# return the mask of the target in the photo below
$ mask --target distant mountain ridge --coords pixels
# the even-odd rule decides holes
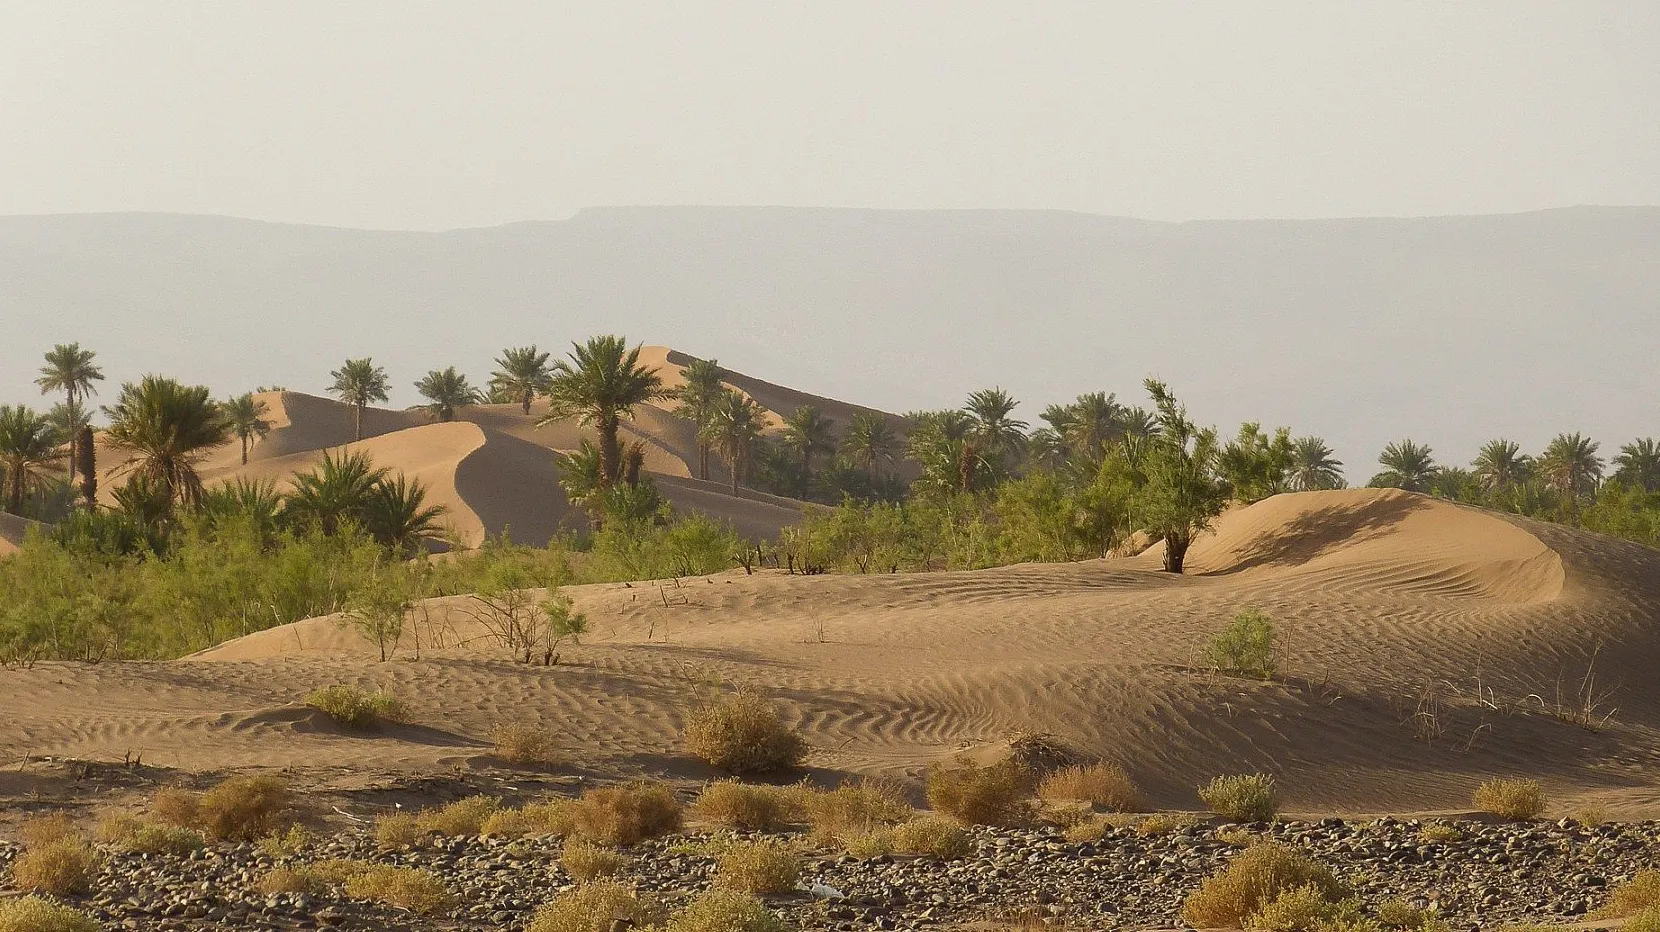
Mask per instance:
[[[1102,388],[1141,404],[1140,380],[1151,373],[1171,381],[1198,419],[1230,430],[1246,418],[1326,436],[1362,483],[1382,443],[1407,435],[1432,445],[1443,462],[1464,462],[1483,439],[1503,434],[1535,449],[1560,430],[1583,430],[1603,441],[1605,456],[1633,436],[1660,434],[1660,208],[1587,207],[1480,217],[1160,222],[1052,211],[888,211],[808,208],[626,207],[585,209],[568,220],[432,233],[365,231],[190,215],[108,214],[0,217],[0,401],[42,403],[31,383],[42,351],[73,339],[99,351],[112,395],[118,382],[153,370],[209,384],[221,395],[271,383],[318,393],[341,358],[370,353],[393,373],[395,405],[415,402],[412,383],[428,369],[454,364],[481,383],[502,347],[534,342],[553,350],[598,331],[676,347],[785,385],[890,411],[955,404],[971,389],[1000,384],[1026,402],[1019,414],[1034,423],[1044,404]]]

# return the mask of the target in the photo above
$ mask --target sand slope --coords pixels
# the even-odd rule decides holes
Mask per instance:
[[[39,522],[6,513],[0,511],[0,557],[15,552],[23,541],[31,528],[40,527]]]
[[[1121,760],[1162,807],[1193,808],[1195,784],[1218,773],[1266,770],[1280,775],[1294,810],[1370,811],[1462,808],[1474,783],[1497,772],[1541,776],[1564,805],[1593,800],[1620,814],[1660,815],[1660,702],[1648,685],[1660,660],[1660,552],[1569,529],[1540,526],[1400,492],[1360,490],[1283,496],[1229,514],[1194,550],[1196,575],[1168,577],[1140,558],[940,574],[798,577],[775,572],[569,589],[593,629],[554,669],[506,663],[480,634],[469,596],[430,601],[411,618],[399,660],[381,665],[337,619],[313,619],[232,642],[187,662],[83,667],[53,665],[12,674],[22,709],[0,732],[4,746],[95,756],[141,746],[163,763],[194,768],[255,765],[421,769],[476,760],[493,722],[540,721],[582,766],[622,773],[684,768],[675,748],[682,712],[694,691],[714,681],[757,689],[782,701],[816,748],[813,763],[828,770],[916,778],[932,761],[1018,731],[1048,732],[1087,752]],[[312,728],[291,704],[308,689],[332,681],[395,689],[430,733],[347,739]],[[1245,607],[1268,611],[1281,631],[1283,679],[1267,684],[1201,670],[1203,642]],[[1595,731],[1564,720],[1583,676],[1594,663],[1599,715],[1618,707],[1608,726]]]

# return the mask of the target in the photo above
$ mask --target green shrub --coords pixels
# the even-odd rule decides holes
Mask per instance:
[[[667,924],[665,932],[789,932],[789,927],[753,896],[736,890],[716,888],[708,891],[695,898]]]
[[[379,902],[420,914],[427,914],[443,910],[454,904],[454,897],[444,883],[437,875],[425,870],[385,865],[372,865],[348,879],[344,885],[345,894],[353,898]]]
[[[925,817],[900,824],[892,830],[893,850],[898,853],[927,856],[944,860],[952,860],[964,857],[973,850],[968,834],[959,824],[949,819]]]
[[[0,932],[99,932],[101,925],[90,917],[72,908],[54,903],[40,896],[29,895],[14,899],[0,898]]]
[[[805,756],[808,747],[799,733],[784,724],[774,706],[762,697],[744,693],[716,697],[688,715],[684,730],[684,741],[693,755],[711,765],[729,773],[740,774],[773,772],[798,766]]]
[[[1476,808],[1512,822],[1527,821],[1536,818],[1545,810],[1546,801],[1542,786],[1535,780],[1517,780],[1497,778],[1482,783],[1473,794],[1473,803]]]
[[[1123,768],[1111,763],[1099,763],[1093,765],[1069,767],[1051,773],[1039,783],[1037,791],[1039,798],[1049,802],[1082,801],[1116,812],[1138,812],[1142,807],[1141,796]]]
[[[348,685],[334,685],[313,690],[305,698],[305,704],[322,712],[335,722],[347,728],[361,729],[381,721],[399,722],[404,720],[404,711],[400,702],[390,693],[383,691],[367,692]]]
[[[1278,812],[1279,800],[1276,782],[1272,776],[1263,774],[1219,776],[1198,790],[1198,797],[1216,814],[1235,821],[1260,822],[1272,820]]]
[[[714,882],[716,886],[752,894],[784,893],[795,889],[801,875],[801,859],[794,849],[785,843],[771,839],[731,844],[716,859]]]
[[[626,846],[671,833],[682,826],[683,808],[667,785],[642,782],[618,786],[601,787],[589,790],[571,807],[571,827],[574,833],[590,840],[613,846]]]
[[[99,825],[99,840],[121,850],[149,854],[168,854],[182,857],[204,847],[204,838],[193,829],[145,821],[135,817],[121,815],[107,819]]]
[[[1272,678],[1276,672],[1274,653],[1274,629],[1270,617],[1260,611],[1241,611],[1230,625],[1213,636],[1205,652],[1205,662],[1219,670],[1267,679]]]
[[[476,795],[452,802],[436,809],[425,809],[416,816],[416,827],[423,833],[447,836],[475,836],[483,834],[485,823],[500,810],[500,797]]]
[[[1032,807],[1028,797],[1032,790],[1032,773],[1014,760],[1009,760],[984,768],[967,761],[959,761],[951,766],[935,765],[928,773],[926,784],[927,799],[933,808],[968,824],[997,825],[1019,824],[1030,819]]]
[[[1262,844],[1247,849],[1237,855],[1219,872],[1206,879],[1184,902],[1180,916],[1191,928],[1245,928],[1248,920],[1286,891],[1309,886],[1321,900],[1335,903],[1347,898],[1348,892],[1330,870],[1306,857],[1278,844]]]
[[[573,838],[564,845],[560,861],[561,867],[574,879],[585,882],[618,874],[627,864],[627,858],[614,849],[594,844],[579,838]]]
[[[661,919],[661,909],[651,900],[637,895],[633,889],[615,882],[602,880],[583,884],[558,894],[536,912],[525,932],[610,932],[616,920],[625,920],[637,929],[655,925]]]
[[[698,821],[729,828],[762,831],[775,831],[804,817],[804,790],[800,787],[783,787],[748,785],[735,781],[720,781],[707,784],[691,808],[691,813]]]

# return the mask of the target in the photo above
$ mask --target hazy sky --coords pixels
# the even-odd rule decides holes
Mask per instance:
[[[1155,218],[1387,215],[1501,212],[1574,204],[1660,204],[1660,2],[1539,2],[1064,2],[703,0],[659,3],[347,2],[33,2],[0,0],[0,214],[158,209],[370,227],[431,229],[561,217],[582,206],[618,204],[785,204],[822,206],[1063,208]]]

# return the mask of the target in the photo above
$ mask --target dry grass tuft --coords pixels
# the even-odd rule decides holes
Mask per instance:
[[[1065,836],[1068,841],[1076,844],[1100,842],[1114,826],[1105,819],[1091,818],[1082,821],[1076,822],[1066,827]]]
[[[1279,798],[1276,782],[1271,775],[1255,774],[1218,777],[1198,789],[1198,796],[1214,813],[1229,819],[1246,822],[1264,822],[1273,820],[1279,809]]]
[[[317,895],[325,891],[327,885],[320,882],[317,877],[303,868],[275,867],[263,874],[256,883],[256,888],[260,893],[268,895],[280,893]]]
[[[56,813],[45,816],[39,816],[23,822],[18,828],[18,839],[24,847],[41,847],[60,841],[81,839],[82,835],[66,814]]]
[[[11,862],[11,884],[22,891],[50,894],[61,897],[89,892],[103,863],[103,857],[80,837],[65,837],[42,845],[29,847]]]
[[[372,865],[349,879],[344,884],[345,893],[352,898],[379,902],[420,914],[428,914],[449,908],[455,901],[453,894],[437,875],[425,870],[385,865]]]
[[[167,854],[177,856],[185,856],[204,847],[205,842],[200,833],[188,828],[146,821],[130,815],[114,815],[101,822],[98,829],[99,840],[121,850],[147,854]]]
[[[667,924],[664,932],[788,932],[789,927],[752,895],[729,889],[712,889],[696,897]]]
[[[934,817],[925,817],[900,824],[892,830],[893,849],[896,853],[926,856],[944,860],[953,860],[967,856],[973,850],[967,831],[953,820]]]
[[[1140,835],[1144,837],[1154,836],[1184,829],[1197,824],[1197,820],[1190,816],[1161,813],[1155,813],[1133,823],[1133,829]]]
[[[1219,841],[1230,846],[1244,848],[1260,840],[1261,836],[1244,828],[1234,827],[1228,827],[1217,831],[1214,837]]]
[[[615,921],[622,920],[637,928],[653,926],[661,919],[661,911],[653,901],[638,896],[633,889],[612,881],[595,881],[565,891],[556,896],[539,910],[526,928],[526,932],[609,932]]]
[[[801,859],[797,852],[785,842],[765,839],[759,841],[736,843],[729,846],[716,858],[714,881],[716,886],[752,894],[766,894],[787,892],[795,889],[801,875]]]
[[[305,697],[305,704],[322,712],[338,724],[348,728],[361,729],[382,721],[400,722],[405,720],[404,708],[396,697],[385,691],[366,692],[355,687],[344,685],[335,685],[314,690]]]
[[[1422,827],[1418,833],[1418,838],[1422,843],[1439,844],[1455,844],[1464,840],[1464,833],[1456,827],[1443,823],[1431,823]]]
[[[561,798],[539,803],[527,804],[519,810],[527,835],[541,835],[563,837],[572,834],[574,830],[574,814],[577,800]]]
[[[14,899],[0,899],[0,932],[99,932],[101,926],[96,920],[72,908],[54,903],[40,896],[30,895]]]
[[[807,793],[802,801],[814,837],[823,842],[845,844],[854,839],[911,818],[914,811],[898,788],[888,784],[866,780],[842,785],[831,791]]]
[[[420,826],[418,817],[412,813],[397,811],[382,815],[375,820],[374,835],[379,846],[384,849],[399,849],[417,845],[427,834]]]
[[[1186,900],[1179,915],[1192,928],[1245,928],[1249,920],[1284,892],[1311,886],[1323,900],[1334,903],[1346,898],[1347,892],[1330,870],[1306,857],[1278,844],[1263,844],[1247,849],[1232,859],[1222,871],[1209,877]]]
[[[1402,899],[1394,898],[1383,901],[1377,906],[1376,915],[1378,924],[1388,929],[1409,930],[1409,932],[1440,932],[1440,922],[1433,911],[1419,908]]]
[[[614,846],[628,846],[677,831],[683,823],[683,807],[667,784],[640,782],[631,784],[595,788],[588,791],[571,807],[571,826],[574,833],[592,841]]]
[[[272,859],[279,860],[296,857],[304,847],[312,842],[312,833],[302,826],[297,824],[292,826],[284,833],[272,833],[260,839],[258,845],[261,852]]]
[[[1316,884],[1306,884],[1282,890],[1247,919],[1247,928],[1256,932],[1336,932],[1377,926],[1366,922],[1361,914],[1359,901],[1355,899],[1333,900],[1325,889]]]
[[[959,761],[951,767],[937,765],[929,771],[926,784],[927,799],[933,808],[969,824],[996,825],[1012,825],[1030,821],[1033,807],[1028,797],[1032,789],[1032,773],[1012,760],[983,768],[967,761]]]
[[[1640,871],[1627,882],[1616,887],[1612,892],[1607,903],[1593,915],[1599,919],[1621,919],[1630,917],[1646,909],[1660,907],[1660,870],[1650,869]]]
[[[1141,811],[1143,804],[1140,794],[1123,768],[1110,762],[1064,768],[1048,775],[1038,784],[1037,795],[1046,802],[1085,802],[1116,812]]]
[[[501,798],[492,796],[476,795],[452,802],[436,809],[426,809],[417,814],[417,827],[424,833],[448,836],[475,836],[483,834],[485,823],[500,810]]]
[[[1512,822],[1527,821],[1538,817],[1545,809],[1546,801],[1542,786],[1536,780],[1516,780],[1497,778],[1482,783],[1473,794],[1473,805],[1478,809]]]
[[[496,756],[511,763],[523,765],[550,765],[557,761],[557,750],[551,735],[539,727],[523,724],[496,725],[491,731],[491,738]]]
[[[285,831],[293,824],[291,791],[280,779],[269,776],[240,776],[228,778],[201,795],[174,788],[165,788],[156,795],[153,813],[162,821],[184,828],[195,829],[211,841],[255,841],[264,836]]]
[[[807,792],[804,787],[755,786],[730,780],[707,784],[691,808],[691,814],[697,821],[729,828],[760,831],[776,831],[803,818]]]
[[[1630,918],[1623,927],[1623,932],[1660,932],[1660,907],[1651,907],[1637,913]]]
[[[799,732],[785,725],[773,704],[758,696],[743,693],[715,697],[689,715],[684,728],[684,741],[693,755],[711,765],[729,773],[738,774],[774,772],[798,766],[806,755],[807,745]]]
[[[614,849],[594,844],[578,837],[565,843],[560,860],[561,867],[574,879],[585,882],[614,875],[622,871],[628,862],[627,858]]]
[[[870,829],[860,834],[847,836],[843,842],[843,848],[848,855],[863,860],[867,860],[892,854],[896,846],[893,828],[883,827]]]

